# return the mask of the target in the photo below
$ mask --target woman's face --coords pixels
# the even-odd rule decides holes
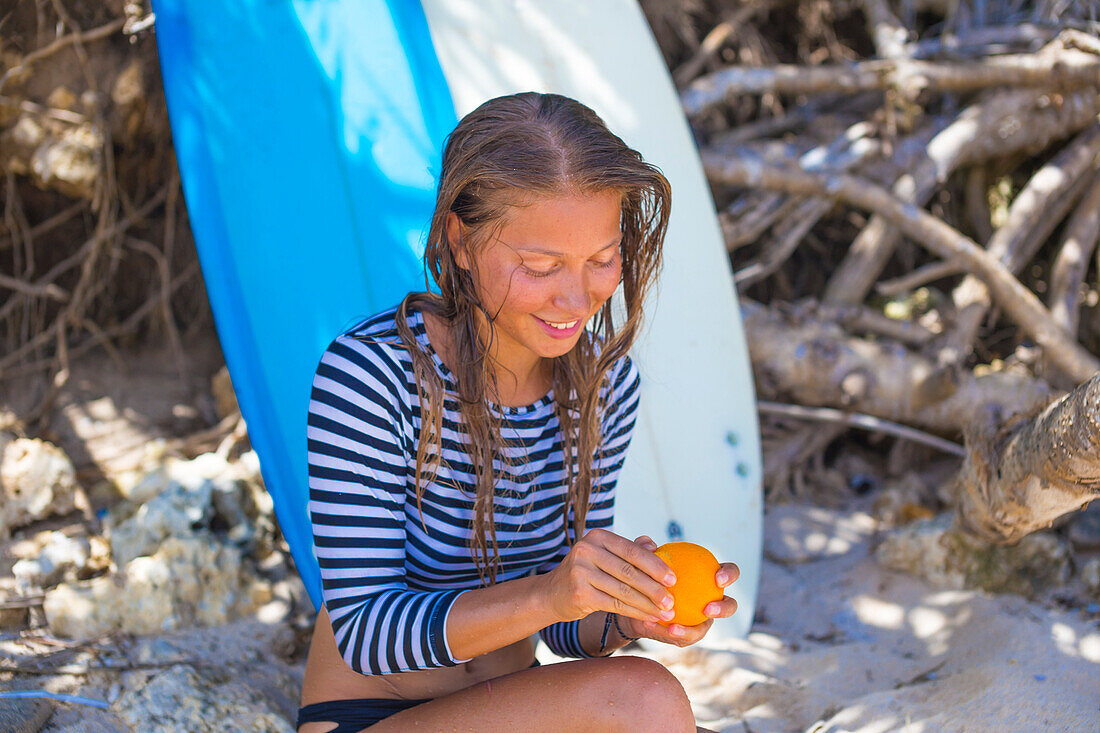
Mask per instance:
[[[475,280],[481,304],[493,315],[493,351],[497,361],[521,378],[544,359],[564,355],[577,343],[588,320],[595,315],[614,292],[621,278],[621,196],[616,190],[593,193],[573,194],[537,199],[528,204],[516,206],[496,235],[474,249]],[[469,262],[465,250],[458,248],[456,255],[459,266],[468,269]],[[453,227],[459,226],[457,216],[453,215]]]

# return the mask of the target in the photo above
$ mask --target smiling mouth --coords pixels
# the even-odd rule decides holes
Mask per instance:
[[[569,330],[576,326],[579,321],[578,319],[566,322],[552,322],[543,320],[544,323],[558,330]]]

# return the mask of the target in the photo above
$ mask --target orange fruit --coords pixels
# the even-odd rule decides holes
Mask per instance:
[[[658,547],[655,554],[668,564],[676,576],[676,582],[669,590],[674,600],[674,617],[670,622],[659,622],[666,626],[675,623],[693,627],[708,620],[703,611],[708,603],[724,598],[724,590],[716,583],[715,576],[720,566],[713,554],[702,546],[688,542],[671,542]]]

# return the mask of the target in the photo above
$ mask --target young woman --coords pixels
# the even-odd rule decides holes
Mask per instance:
[[[611,533],[614,488],[630,438],[638,403],[638,375],[627,353],[640,327],[642,302],[659,269],[671,198],[668,181],[609,130],[590,108],[563,96],[528,93],[490,100],[464,118],[447,140],[425,260],[439,293],[410,293],[399,306],[363,321],[333,342],[316,372],[308,422],[310,507],[325,596],[306,665],[299,733],[423,731],[695,731],[685,691],[668,671],[649,659],[607,656],[639,636],[685,647],[701,639],[712,624],[668,626],[674,577],[647,536],[632,541]],[[559,655],[580,660],[540,667],[534,659],[536,633]],[[705,609],[710,618],[731,616],[736,603],[728,597]],[[723,587],[737,579],[736,565],[724,564],[716,579]],[[623,304],[612,308],[611,297],[621,285]]]

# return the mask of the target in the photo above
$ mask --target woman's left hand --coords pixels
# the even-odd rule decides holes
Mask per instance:
[[[713,619],[730,617],[737,611],[737,601],[725,595],[721,600],[708,603],[704,610],[708,620],[695,626],[686,626],[679,624],[672,624],[667,627],[653,622],[644,622],[631,618],[620,617],[620,622],[624,624],[624,631],[632,636],[639,636],[682,647],[689,646],[703,639],[713,624]],[[719,587],[726,588],[738,579],[740,573],[736,563],[721,563],[715,579]],[[651,551],[655,551],[658,546],[650,537],[644,535],[635,539],[635,543]]]

